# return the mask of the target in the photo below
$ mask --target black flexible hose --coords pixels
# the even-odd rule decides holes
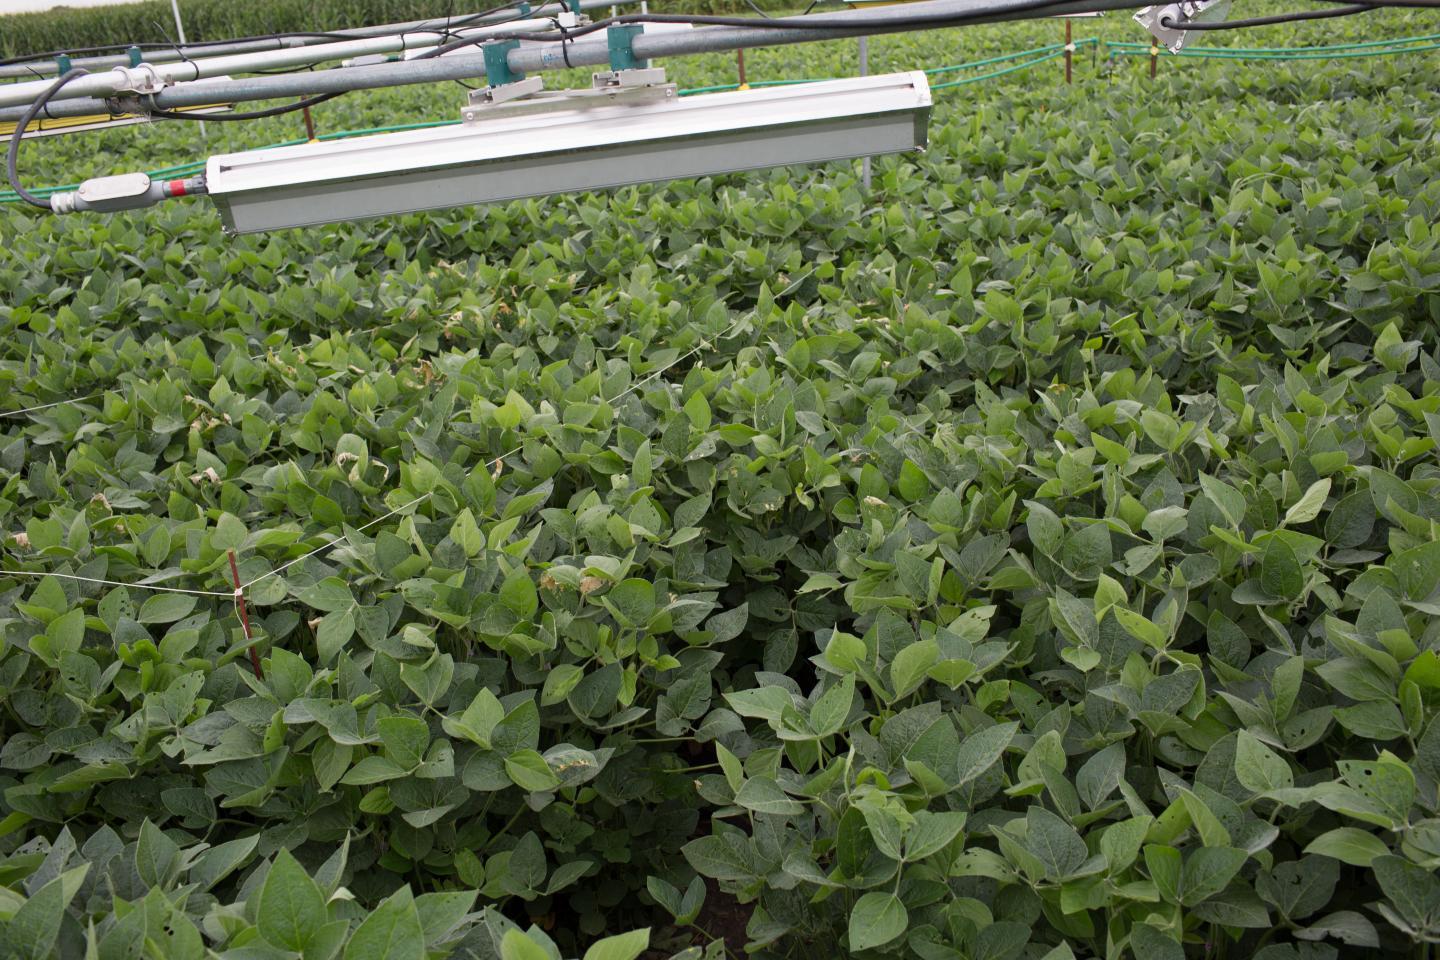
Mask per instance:
[[[298,101],[264,109],[245,112],[211,113],[200,114],[160,109],[151,109],[146,114],[151,117],[176,120],[188,120],[200,122],[213,121],[239,121],[259,119],[283,115],[308,108],[343,95],[344,91],[319,95]]]
[[[1308,20],[1335,18],[1373,11],[1379,8],[1373,3],[1363,3],[1317,10],[1296,12],[1243,19],[1207,22],[1189,22],[1177,23],[1168,17],[1161,17],[1160,24],[1163,28],[1184,31],[1237,29]]]
[[[46,210],[52,209],[49,200],[36,197],[23,188],[19,181],[18,168],[18,158],[19,148],[25,132],[36,117],[58,91],[70,82],[90,72],[82,68],[73,68],[57,78],[55,82],[39,95],[19,121],[10,139],[7,157],[7,174],[12,189],[19,198],[36,207]]]

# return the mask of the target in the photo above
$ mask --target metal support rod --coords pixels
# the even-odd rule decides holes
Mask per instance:
[[[779,28],[718,26],[640,34],[633,41],[636,60],[654,59],[956,26],[949,18],[965,18],[965,25],[1033,18],[1034,12],[1027,0],[922,0],[918,2],[809,16],[844,26],[821,29],[801,26]],[[311,72],[247,77],[232,80],[179,83],[147,98],[119,97],[112,104],[123,112],[144,113],[150,103],[162,109],[280,98],[484,77],[486,72],[482,56],[435,58]],[[569,44],[563,56],[557,43],[522,43],[507,55],[509,70],[521,74],[610,63],[608,42],[601,37]],[[107,112],[111,104],[102,98],[85,98],[52,101],[46,112],[53,117],[87,116]],[[1049,8],[1046,14],[1128,9],[1141,5],[1137,0],[1076,0]],[[948,19],[921,26],[905,22],[913,16],[942,14]],[[0,108],[0,120],[19,119],[26,107]]]
[[[178,0],[171,0],[173,17],[180,46],[183,48],[188,42],[185,32]],[[208,141],[208,134],[203,120],[198,123],[202,140]]]
[[[748,89],[743,49],[736,51],[738,86],[742,89]]]
[[[436,32],[445,26],[445,19],[429,19],[328,31],[331,36],[264,38],[236,41],[229,43],[189,47],[182,41],[178,48],[158,48],[146,51],[143,59],[153,64],[170,63],[216,56],[263,52],[336,42],[335,36],[353,39],[366,39],[415,32]],[[56,74],[56,63],[52,60],[0,65],[0,78],[27,78]],[[73,65],[95,71],[117,66],[133,66],[130,55],[126,53],[72,58]],[[468,27],[511,21],[522,14],[517,8],[486,15],[472,21],[467,17],[457,16],[451,19],[465,21]],[[610,7],[613,12],[616,5],[633,4],[636,0],[580,0],[583,11]],[[536,17],[565,8],[565,3],[553,0],[535,7],[531,12]]]
[[[308,105],[304,107],[302,112],[307,139],[311,141],[316,141],[316,130],[312,115]]]
[[[868,75],[868,36],[860,36],[858,43],[859,76],[864,76]],[[872,172],[871,159],[868,155],[862,158],[862,186],[867,195],[870,191],[872,182]]]
[[[1065,81],[1068,85],[1072,83],[1073,48],[1072,31],[1072,23],[1069,19],[1065,19],[1065,48],[1064,53],[1065,77]]]
[[[179,41],[182,47],[188,43],[185,33],[178,0],[171,0],[172,11]]]
[[[180,63],[156,65],[144,64],[137,68],[116,68],[77,79],[56,94],[52,103],[89,96],[107,97],[135,87],[136,82],[146,84],[138,89],[194,81],[229,74],[307,66],[371,54],[382,54],[434,47],[446,37],[439,32],[411,32],[392,36],[341,41],[318,45],[253,53],[201,58]],[[551,27],[550,20],[530,19],[500,26],[456,29],[451,35],[466,37],[482,37],[504,32],[545,30]],[[52,82],[45,80],[0,86],[0,105],[15,105],[29,103]]]
[[[1031,0],[922,0],[908,3],[791,18],[842,25],[822,29],[799,25],[792,27],[750,27],[712,26],[683,31],[642,34],[633,42],[636,58],[654,59],[742,49],[831,40],[1033,18],[1035,14]],[[525,45],[509,54],[510,69],[526,73],[566,67],[557,43]],[[1139,0],[1074,0],[1049,7],[1044,16],[1100,10],[1130,9],[1143,5]],[[570,62],[577,66],[609,62],[605,43],[581,43],[569,46]],[[937,17],[935,22],[922,25],[907,22],[916,17]],[[940,17],[964,19],[960,24]]]
[[[640,0],[642,14],[649,14],[648,4],[648,0]],[[641,69],[650,69],[652,65],[650,59],[646,58],[641,63]]]
[[[1156,79],[1159,47],[1152,43],[1150,50],[1150,57],[1149,76],[1152,81]]]

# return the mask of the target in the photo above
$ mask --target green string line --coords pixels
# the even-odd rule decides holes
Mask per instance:
[[[1305,53],[1289,54],[1255,53],[1238,53],[1220,48],[1184,49],[1178,54],[1165,54],[1171,57],[1228,60],[1264,60],[1279,61],[1334,60],[1396,55],[1405,53],[1422,52],[1440,49],[1440,43],[1394,50],[1365,50],[1326,54]],[[1142,50],[1123,49],[1115,52],[1121,56],[1149,56],[1149,47]]]
[[[959,64],[926,69],[922,72],[928,75],[933,75],[1021,59],[1036,54],[1045,53],[1057,50],[1063,51],[1066,45],[1059,43],[981,60]],[[1099,39],[1093,37],[1075,41],[1076,51],[1086,46],[1099,43]]]
[[[1245,47],[1201,48],[1250,53],[1282,53],[1320,51],[1335,51],[1398,46],[1406,44],[1440,40],[1440,34],[1430,34],[1386,40],[1379,40],[1328,45],[1290,47],[1286,48]],[[1111,41],[1106,44],[1109,48],[1149,50],[1151,44],[1127,42]]]
[[[1018,64],[999,70],[954,81],[931,85],[931,91],[966,85],[1016,72],[1063,56],[1063,51],[1049,54],[1027,62]]]
[[[1032,49],[990,58],[958,64],[926,69],[921,71],[927,75],[934,75],[1017,60],[1031,55],[1059,51],[1063,54],[1065,43],[1048,45]],[[739,90],[739,84],[732,83],[679,90],[679,95],[685,96],[703,93]],[[823,78],[797,80],[773,80],[751,82],[749,86],[756,87],[818,82]],[[1076,49],[1100,42],[1098,38],[1085,38],[1075,42]],[[1007,71],[1001,71],[974,78],[981,79],[1001,75]],[[931,89],[940,89],[957,83],[932,85]],[[1036,59],[1035,63],[1044,62]]]
[[[927,75],[934,75],[1012,61],[1033,55],[1064,50],[1065,44],[1059,43],[975,61],[926,69],[921,71]],[[739,89],[739,83],[724,84],[686,89],[679,91],[679,95],[684,96],[703,93],[732,91]],[[814,78],[804,80],[776,80],[751,82],[748,86],[757,87],[817,82]],[[1076,49],[1099,43],[1099,39],[1091,37],[1075,41]]]

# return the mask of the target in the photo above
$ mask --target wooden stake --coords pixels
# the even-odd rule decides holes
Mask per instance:
[[[232,549],[228,554],[229,563],[235,588],[235,599],[246,640],[250,641],[249,656],[253,672],[257,678],[264,679],[259,658],[254,646],[248,615],[248,611],[239,576],[235,554]]]
[[[748,83],[747,83],[743,49],[737,49],[736,56],[739,89],[748,89]]]
[[[1150,62],[1150,80],[1156,79],[1158,60],[1158,54],[1159,50],[1158,46],[1152,43],[1150,50],[1151,59]]]
[[[316,132],[314,123],[309,106],[303,107],[303,117],[305,125],[307,137],[310,141],[316,141]]]

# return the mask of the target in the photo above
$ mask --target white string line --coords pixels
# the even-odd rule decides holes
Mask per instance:
[[[13,418],[55,407],[81,403],[104,396],[108,389],[107,390],[80,397],[63,400],[16,410],[0,411],[0,418]],[[270,356],[268,352],[248,357],[253,362]],[[124,387],[124,384],[118,382],[113,384],[112,388]],[[131,370],[124,373],[132,373],[139,372]]]
[[[710,339],[702,339],[694,348],[647,375],[614,397],[605,401],[606,405],[616,403],[716,341],[724,338],[737,329],[744,320],[743,316],[731,323],[727,329]],[[348,541],[351,534],[345,534],[243,584],[240,589],[244,590],[268,578],[279,574],[293,565]],[[435,491],[428,492],[388,512],[352,532],[359,533],[395,515],[432,497]],[[484,466],[488,469],[523,450],[523,444],[486,462]]]
[[[75,575],[40,571],[8,570],[0,571],[0,576],[52,577],[80,582],[161,592],[228,598],[237,603],[244,589],[278,574],[300,562],[349,540],[350,534],[346,534],[241,585],[233,591],[220,592],[82,577]],[[703,339],[692,349],[647,375],[605,402],[610,405],[628,396],[682,362],[735,331],[745,321],[743,317],[737,319],[718,335]],[[356,529],[353,533],[360,533],[432,497],[433,490],[396,508]],[[488,461],[485,466],[489,468],[523,450],[523,444]],[[51,406],[79,401],[72,400],[46,406]],[[11,416],[24,411],[10,411]],[[252,361],[269,354],[261,354]]]
[[[104,396],[108,390],[83,396],[16,410],[0,411],[0,418],[12,418],[39,411],[65,405],[81,403]],[[268,358],[271,353],[267,351],[247,357],[252,362]],[[399,324],[392,324],[372,330],[372,334],[376,332],[391,329]],[[128,370],[124,373],[135,373],[139,370]],[[119,387],[124,385],[117,382],[113,387]],[[319,379],[328,379],[328,377],[323,377]]]
[[[80,403],[100,397],[104,393],[96,393],[91,395],[68,399],[17,410],[0,411],[0,417],[12,418],[54,407]]]
[[[87,583],[173,593],[230,598],[234,593],[171,587],[138,583],[131,583],[101,579],[82,577],[68,574],[40,571],[10,570],[0,570],[0,578],[11,576],[23,576],[39,578],[51,577]]]
[[[272,570],[241,585],[240,590],[244,590],[259,582],[276,575],[298,563],[348,540],[351,534],[345,534],[340,537],[324,544]],[[358,528],[352,532],[359,533],[397,514],[430,498],[433,494],[433,490],[398,507]],[[512,455],[516,450],[496,458],[497,460]]]

